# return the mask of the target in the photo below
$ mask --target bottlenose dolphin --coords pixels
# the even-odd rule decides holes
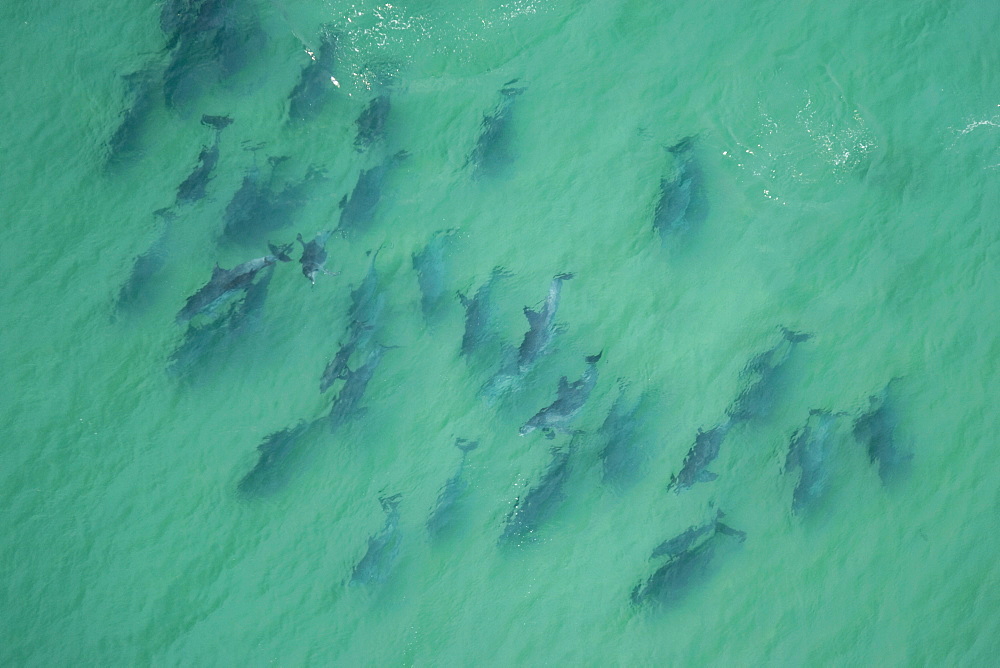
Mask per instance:
[[[781,371],[789,359],[796,345],[812,338],[811,334],[796,332],[782,327],[782,339],[770,349],[755,356],[746,366],[741,373],[743,388],[737,397],[727,409],[727,415],[734,424],[741,422],[764,418],[769,414],[781,385]]]
[[[211,147],[206,146],[202,148],[198,158],[199,162],[191,173],[178,187],[175,202],[177,204],[193,202],[204,197],[207,185],[211,178],[211,174],[217,164],[220,152],[220,145],[221,131],[233,122],[231,118],[224,116],[216,116],[202,115],[201,123],[212,127],[216,130],[214,142]]]
[[[293,427],[280,430],[267,436],[257,448],[258,460],[253,468],[237,483],[237,492],[244,497],[260,497],[275,493],[284,487],[292,477],[294,468],[304,463],[302,459],[305,453],[305,438],[315,423],[307,423],[303,421]]]
[[[141,144],[146,132],[148,117],[160,100],[158,90],[154,84],[155,73],[150,69],[143,69],[122,77],[126,85],[126,95],[128,99],[128,106],[122,113],[120,122],[107,143],[108,151],[106,161],[106,167],[117,167],[137,156],[141,150]]]
[[[464,356],[468,356],[480,348],[495,335],[494,330],[494,310],[491,297],[493,289],[499,279],[510,276],[502,267],[496,266],[493,270],[489,279],[479,287],[475,294],[471,299],[460,292],[456,294],[466,311],[465,326],[460,352]]]
[[[224,213],[223,237],[231,241],[244,244],[258,243],[271,232],[291,225],[295,216],[307,201],[310,193],[317,185],[325,180],[324,170],[310,166],[302,180],[295,182],[286,182],[281,187],[274,168],[287,161],[286,157],[273,157],[268,160],[271,170],[267,178],[263,178],[256,163],[245,175],[241,185],[228,204]]]
[[[355,350],[364,345],[370,340],[373,330],[371,325],[352,321],[348,327],[348,339],[342,345],[331,361],[326,366],[321,377],[320,392],[325,392],[337,379],[346,379],[350,372],[348,364]]]
[[[669,179],[665,178],[660,180],[660,197],[654,213],[653,226],[664,242],[672,234],[684,231],[693,225],[700,224],[707,217],[708,201],[705,193],[704,178],[701,168],[694,156],[695,137],[688,136],[666,150],[673,155],[675,174]]]
[[[299,81],[289,96],[289,120],[294,121],[306,121],[315,118],[322,110],[331,92],[338,86],[333,74],[337,44],[340,34],[330,25],[323,27],[319,48],[314,52],[308,52],[311,60],[302,71]]]
[[[666,607],[677,603],[687,596],[694,587],[702,583],[711,575],[713,559],[723,544],[723,536],[735,537],[741,544],[745,539],[745,533],[716,523],[715,529],[704,532],[711,534],[700,543],[694,543],[702,535],[688,537],[683,534],[676,538],[676,548],[682,551],[673,555],[668,548],[660,554],[671,554],[670,559],[663,564],[643,583],[636,585],[631,594],[632,604],[655,603]],[[674,542],[668,540],[661,547]]]
[[[793,492],[792,509],[796,515],[811,506],[825,493],[829,483],[829,473],[827,465],[832,434],[838,416],[826,410],[813,409],[805,425],[795,432],[790,441],[784,469],[786,473],[796,469],[800,470],[800,477]]]
[[[523,436],[537,429],[541,429],[549,439],[554,438],[556,430],[565,432],[569,431],[568,425],[583,407],[597,382],[598,377],[597,362],[601,359],[602,353],[585,358],[588,366],[581,378],[571,384],[565,376],[560,378],[557,398],[553,403],[542,409],[527,421],[519,430],[519,434]]]
[[[706,468],[716,459],[720,451],[721,445],[733,422],[727,421],[707,431],[698,430],[695,442],[686,455],[680,472],[671,478],[668,489],[673,488],[678,493],[690,487],[699,482],[708,482],[714,480],[718,477],[716,473],[710,471]]]
[[[273,255],[266,255],[243,263],[231,269],[223,269],[217,265],[213,270],[211,278],[207,283],[188,299],[185,305],[177,314],[177,322],[183,322],[189,320],[197,314],[210,311],[227,298],[248,287],[258,272],[280,260]]]
[[[116,314],[133,313],[146,306],[152,299],[159,285],[158,276],[166,263],[168,238],[175,215],[168,209],[162,209],[155,212],[155,216],[163,221],[157,237],[145,252],[135,257],[130,273],[120,290],[114,306]]]
[[[895,477],[904,472],[911,462],[913,455],[902,451],[896,442],[895,431],[898,420],[892,389],[898,378],[893,378],[878,395],[869,396],[869,408],[854,421],[853,434],[856,440],[864,446],[872,463],[878,462],[878,472],[883,484],[887,484]]]
[[[490,114],[484,114],[477,142],[467,162],[473,164],[473,178],[500,176],[513,160],[510,127],[514,101],[524,91],[526,87],[512,87],[519,79],[514,79],[504,84],[500,92],[502,98],[500,103]]]
[[[452,525],[455,518],[455,504],[461,498],[468,486],[468,483],[463,476],[467,455],[478,446],[478,442],[460,438],[455,441],[455,446],[463,452],[456,472],[446,482],[441,489],[434,507],[425,524],[431,537],[437,537],[441,535]]]
[[[555,276],[550,284],[549,291],[543,306],[537,311],[528,307],[524,307],[524,313],[529,323],[529,330],[525,333],[524,338],[518,350],[518,370],[521,375],[526,375],[534,366],[541,357],[547,353],[558,328],[555,323],[555,318],[559,303],[561,290],[563,281],[573,278],[573,273],[562,273]]]
[[[377,343],[369,354],[363,365],[352,371],[348,371],[345,382],[335,400],[328,417],[331,429],[335,430],[353,417],[363,412],[360,405],[366,389],[376,370],[384,353],[389,347]]]
[[[627,385],[622,383],[617,397],[604,421],[595,434],[603,445],[599,455],[602,461],[602,479],[607,484],[623,486],[632,482],[636,474],[643,468],[641,464],[647,458],[644,449],[644,437],[640,434],[642,422],[640,415],[645,414],[652,399],[650,391],[644,392],[636,401],[628,402]]]
[[[705,537],[719,533],[732,536],[743,542],[746,536],[745,532],[734,529],[719,521],[726,515],[719,509],[714,518],[700,525],[693,525],[680,534],[663,542],[652,551],[650,559],[654,559],[663,556],[670,558],[675,558],[690,550],[698,542]]]
[[[371,256],[369,267],[361,283],[350,293],[351,305],[348,311],[348,316],[352,322],[362,323],[375,328],[385,306],[385,296],[381,288],[379,276],[376,265],[376,260],[383,246],[379,246]]]
[[[570,474],[570,459],[573,453],[578,447],[579,431],[573,437],[565,448],[552,448],[551,452],[552,458],[546,470],[537,484],[526,493],[523,498],[519,497],[506,518],[506,526],[498,541],[501,545],[513,543],[519,545],[531,539],[534,533],[560,506],[564,498],[563,487]]]
[[[421,252],[412,254],[412,265],[417,274],[418,281],[421,292],[421,309],[426,322],[431,322],[437,314],[445,297],[445,287],[449,280],[448,264],[446,258],[455,229],[436,231]]]
[[[401,533],[399,529],[399,512],[398,507],[401,494],[397,494],[389,497],[381,497],[379,501],[386,516],[385,522],[381,530],[368,538],[367,549],[360,561],[355,565],[351,577],[351,584],[369,585],[386,581],[398,555],[401,543]]]
[[[356,119],[357,133],[354,143],[355,148],[359,153],[370,148],[373,144],[384,140],[385,132],[385,124],[391,107],[390,96],[384,92],[373,98]]]
[[[361,171],[354,188],[349,196],[345,194],[340,203],[341,214],[338,229],[345,236],[360,232],[373,220],[375,211],[381,199],[384,182],[390,168],[408,157],[406,150],[400,151],[374,167]]]
[[[314,285],[316,274],[321,273],[331,276],[336,276],[340,272],[331,272],[325,269],[325,265],[328,255],[324,245],[333,231],[319,232],[307,245],[300,232],[297,236],[297,241],[304,247],[300,260],[303,275]]]

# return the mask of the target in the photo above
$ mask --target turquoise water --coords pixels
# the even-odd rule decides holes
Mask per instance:
[[[266,40],[240,70],[178,110],[153,97],[137,157],[109,169],[106,147],[129,103],[125,74],[166,66],[159,5],[115,2],[93,7],[11,2],[3,8],[6,116],[0,195],[7,231],[2,250],[4,419],[1,656],[3,665],[991,665],[1000,648],[996,518],[1000,495],[991,449],[998,428],[995,315],[1000,112],[996,6],[985,2],[850,3],[436,2],[421,5],[323,2],[254,2]],[[411,156],[390,171],[372,224],[364,234],[328,241],[330,271],[312,288],[294,265],[277,265],[258,329],[212,350],[189,375],[168,374],[168,360],[185,335],[173,317],[218,264],[229,268],[266,250],[218,242],[227,204],[252,166],[282,155],[294,180],[316,165],[327,174],[275,243],[333,228],[360,171],[403,148]],[[557,318],[566,328],[517,393],[491,404],[477,394],[498,360],[459,358],[465,312],[449,298],[436,325],[425,325],[411,255],[442,229],[454,229],[446,290],[471,294],[501,265],[511,274],[495,290],[499,339],[517,346],[527,327],[521,308],[541,303],[553,274],[568,271]],[[388,304],[379,340],[389,346],[361,404],[368,410],[340,430],[313,430],[284,487],[263,499],[236,493],[268,434],[327,414],[333,393],[318,394],[319,375],[343,338],[351,295],[380,245],[378,264]],[[554,399],[559,377],[580,378],[584,357],[603,350],[598,385],[572,426],[583,431],[557,508],[526,545],[498,545],[508,512],[544,474],[552,446],[567,448],[570,436],[517,435],[519,426]],[[666,489],[700,430],[723,421],[749,360],[778,343],[780,325],[814,335],[790,356],[769,415],[731,429],[711,470],[720,476],[678,494]],[[655,546],[720,510],[747,540],[730,542],[675,606],[633,605],[629,594],[663,562],[648,557]],[[662,180],[679,169],[666,147],[694,135],[710,207],[703,223],[660,244],[652,225]],[[793,475],[783,473],[789,441],[814,408],[842,412],[825,464],[829,487],[809,514],[792,513]],[[648,456],[625,488],[604,484],[597,432],[618,395],[621,381],[635,397],[649,390],[641,431]],[[914,457],[906,476],[884,487],[849,423],[896,376],[897,440]],[[287,100],[326,23],[341,29],[334,95],[314,121],[288,125]],[[495,178],[472,179],[466,162],[505,81],[526,87],[511,108],[509,170]],[[197,122],[202,113],[232,116],[206,198],[160,218],[214,133]],[[386,519],[378,497],[399,494],[399,555],[372,585],[350,584],[352,572]],[[424,527],[440,490],[459,465],[456,437],[480,441],[465,461],[466,489],[450,536],[432,542]],[[363,155],[353,150],[355,123],[380,72],[392,74],[386,144]],[[123,318],[114,302],[137,257],[160,239],[166,261],[140,311]]]

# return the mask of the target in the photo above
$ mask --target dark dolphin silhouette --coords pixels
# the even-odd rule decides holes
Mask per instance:
[[[306,243],[300,233],[297,237],[297,241],[304,247],[300,260],[303,275],[315,286],[315,276],[319,273],[335,277],[340,272],[331,272],[325,269],[325,262],[329,257],[324,245],[333,231],[319,232],[310,242]]]
[[[434,507],[430,514],[426,523],[427,530],[432,538],[440,537],[452,526],[456,517],[456,504],[463,495],[468,487],[468,483],[463,475],[467,454],[478,447],[478,442],[460,438],[456,440],[455,446],[463,452],[457,469],[442,487]]]
[[[732,422],[725,422],[707,431],[698,430],[694,444],[687,453],[680,471],[671,480],[667,488],[672,488],[678,493],[690,487],[699,482],[708,482],[714,480],[718,477],[716,473],[709,471],[707,467],[716,459],[720,451],[721,445],[732,425]]]
[[[497,266],[493,270],[489,279],[479,287],[474,296],[470,298],[459,292],[458,297],[466,311],[465,327],[460,350],[461,355],[468,356],[480,349],[490,340],[496,336],[494,323],[495,311],[492,301],[492,292],[497,282],[502,278],[510,276],[502,267]]]
[[[894,378],[878,394],[869,396],[869,408],[854,421],[853,434],[856,440],[864,446],[872,463],[877,463],[879,475],[883,484],[888,484],[907,470],[913,457],[912,453],[906,453],[898,444],[895,433],[898,420],[893,388],[899,378]]]
[[[330,426],[334,430],[348,422],[352,418],[364,412],[360,405],[361,401],[385,351],[391,348],[377,343],[369,353],[365,362],[355,370],[347,372],[346,379],[332,406],[328,417]]]
[[[266,255],[243,263],[231,269],[223,269],[217,265],[213,270],[211,278],[207,283],[188,299],[185,305],[177,314],[177,322],[184,322],[201,313],[210,312],[229,297],[247,289],[257,273],[266,267],[274,264],[280,259],[273,255]]]
[[[359,153],[369,149],[374,144],[385,141],[385,126],[391,106],[389,93],[383,92],[373,97],[356,119],[357,133],[354,143],[355,148]]]
[[[203,115],[200,122],[216,129],[215,140],[211,146],[204,146],[199,154],[198,163],[189,176],[178,187],[175,200],[175,204],[189,203],[205,197],[207,184],[211,179],[211,175],[218,161],[220,150],[221,131],[233,122],[231,118],[224,116],[215,116]]]
[[[572,455],[578,448],[578,440],[580,436],[579,431],[565,448],[552,448],[551,452],[552,458],[546,470],[537,484],[522,497],[518,498],[507,517],[505,529],[499,539],[500,544],[520,544],[532,540],[537,529],[550,518],[561,505],[565,497],[563,488],[570,473],[570,460]]]
[[[799,514],[815,505],[829,487],[829,475],[828,462],[833,431],[839,416],[827,410],[813,409],[805,425],[794,433],[790,441],[785,463],[784,472],[799,470],[799,479],[793,492],[792,509],[794,513]]]
[[[500,91],[501,101],[493,111],[484,115],[476,144],[466,163],[473,165],[473,179],[501,176],[513,161],[511,122],[515,100],[524,91],[526,87],[512,87],[519,79],[514,79],[504,84]]]
[[[330,25],[324,27],[319,47],[315,52],[310,52],[311,60],[302,71],[299,81],[289,96],[289,120],[295,122],[310,121],[320,114],[333,91],[337,86],[334,82],[334,68],[338,42],[341,34]]]
[[[703,222],[707,216],[708,206],[702,169],[695,157],[696,138],[690,135],[666,150],[674,156],[674,175],[660,180],[660,196],[654,212],[653,226],[663,241],[672,235],[686,230]]]
[[[553,403],[539,411],[520,428],[519,433],[523,436],[537,429],[541,429],[548,438],[554,438],[555,431],[568,432],[570,423],[582,409],[596,384],[598,377],[597,362],[601,359],[602,353],[585,358],[588,366],[581,378],[571,384],[565,376],[560,378],[557,397]]]
[[[573,278],[573,273],[563,273],[555,276],[551,282],[546,300],[540,309],[535,310],[528,307],[524,307],[524,313],[529,323],[529,330],[525,333],[524,338],[518,350],[518,370],[520,374],[525,375],[533,368],[540,358],[549,351],[553,339],[559,330],[555,322],[563,282]]]
[[[788,361],[797,344],[809,340],[812,335],[782,328],[782,339],[770,349],[755,356],[746,366],[741,373],[743,388],[726,412],[731,422],[736,423],[765,418],[769,415],[782,384],[781,372]]]
[[[360,172],[355,186],[350,195],[345,195],[340,202],[341,214],[338,229],[345,237],[364,231],[374,218],[374,214],[381,199],[385,179],[390,169],[408,157],[408,152],[400,151],[378,165]]]
[[[387,579],[398,556],[402,538],[399,526],[399,504],[401,493],[388,497],[381,497],[379,501],[386,516],[385,523],[379,532],[369,537],[366,552],[355,566],[350,579],[351,584],[370,585],[383,582]]]
[[[412,261],[413,267],[416,272],[421,293],[421,309],[426,322],[432,322],[439,313],[443,302],[446,297],[446,285],[450,282],[449,269],[449,264],[446,257],[449,253],[451,242],[456,229],[436,231],[421,251],[412,255]]]

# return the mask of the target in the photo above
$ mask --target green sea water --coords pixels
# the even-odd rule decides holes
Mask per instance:
[[[0,181],[3,409],[0,664],[10,666],[129,665],[532,665],[995,665],[1000,650],[999,479],[995,466],[998,339],[1000,124],[1000,10],[989,2],[639,2],[627,0],[399,3],[287,1],[251,2],[267,39],[243,69],[178,111],[155,99],[137,158],[109,170],[106,147],[130,101],[124,75],[166,63],[158,3],[109,1],[100,5],[10,2],[1,7],[4,117]],[[259,329],[211,354],[188,376],[167,373],[168,359],[185,334],[173,317],[218,263],[228,268],[266,251],[219,243],[226,205],[252,166],[283,155],[299,174],[316,165],[327,175],[276,243],[336,227],[340,200],[380,157],[354,151],[355,119],[370,97],[374,73],[389,73],[393,100],[384,152],[410,152],[390,173],[372,226],[360,237],[330,239],[329,275],[310,287],[293,264],[277,266]],[[565,271],[558,342],[517,394],[492,405],[477,395],[492,365],[459,358],[465,312],[450,298],[434,326],[425,325],[412,259],[435,231],[454,229],[447,290],[473,293],[499,265],[510,273],[495,289],[500,337],[515,346],[528,326],[520,309],[541,303],[553,275]],[[282,490],[258,500],[236,493],[266,435],[327,414],[332,398],[317,391],[320,374],[342,339],[350,297],[379,246],[378,266],[386,291],[385,356],[362,403],[366,412],[335,433],[318,430]],[[497,545],[509,511],[543,475],[553,446],[566,447],[569,436],[518,435],[518,427],[555,397],[559,377],[579,378],[585,356],[602,351],[599,382],[573,426],[583,431],[558,508],[526,545]],[[699,431],[719,423],[741,387],[740,369],[779,340],[781,326],[814,335],[795,349],[769,417],[732,428],[712,468],[720,477],[677,494],[667,488]],[[681,601],[665,608],[633,604],[629,593],[658,567],[652,548],[720,511],[747,539],[722,552]],[[651,395],[644,412],[648,457],[625,488],[604,484],[596,434],[622,386]],[[704,222],[662,245],[652,226],[662,180],[678,167],[667,147],[694,135],[710,208]],[[792,513],[793,474],[783,472],[790,438],[814,408],[843,413],[827,462],[830,486],[808,515]],[[908,474],[885,487],[849,423],[893,377],[898,441],[913,457]],[[341,30],[334,95],[315,121],[289,125],[286,102],[326,23]],[[516,158],[502,177],[473,179],[467,160],[506,81],[525,87],[512,106],[510,138]],[[197,121],[202,113],[231,115],[207,198],[160,218],[213,134]],[[350,585],[351,573],[386,520],[378,497],[400,493],[399,552],[381,583]],[[456,437],[480,441],[465,461],[466,492],[451,535],[432,542],[424,526],[442,486],[460,465]],[[140,313],[121,318],[114,302],[134,262],[162,238],[166,263]]]

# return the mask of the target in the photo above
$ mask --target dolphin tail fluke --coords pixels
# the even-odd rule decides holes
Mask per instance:
[[[798,343],[806,341],[812,338],[814,334],[802,332],[798,332],[788,329],[787,327],[781,326],[782,333],[785,339],[792,343]]]
[[[233,122],[233,118],[226,116],[221,116],[203,115],[201,119],[201,123],[214,129],[221,132],[225,128]]]
[[[458,438],[455,443],[456,447],[464,453],[470,452],[478,447],[479,443],[478,441],[470,441],[467,439],[462,438]]]
[[[558,274],[553,279],[561,281],[568,280],[574,278],[575,274],[570,272],[567,272]]]
[[[592,365],[597,363],[601,359],[603,354],[603,349],[601,352],[595,355],[589,356],[585,358],[586,363]]]

